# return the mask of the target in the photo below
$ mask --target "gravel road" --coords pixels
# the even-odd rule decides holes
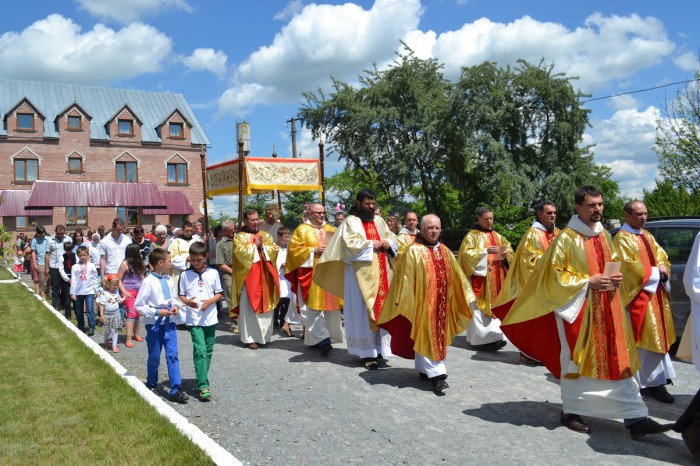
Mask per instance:
[[[431,392],[429,382],[420,381],[411,361],[391,357],[379,371],[367,371],[338,344],[326,359],[316,350],[305,348],[300,339],[276,334],[266,348],[255,351],[243,347],[238,336],[228,332],[228,322],[219,324],[210,375],[213,400],[207,404],[194,399],[195,377],[188,331],[178,331],[183,388],[192,398],[187,405],[173,405],[178,411],[247,465],[326,465],[337,464],[408,465],[497,464],[694,464],[679,434],[673,432],[634,442],[620,421],[588,418],[591,435],[575,433],[559,425],[560,401],[558,382],[542,367],[532,368],[519,364],[517,350],[510,344],[496,353],[476,351],[468,347],[462,335],[448,349],[447,363],[450,387],[441,397]],[[700,386],[700,375],[691,364],[674,360],[677,378],[669,388],[677,403],[668,406],[647,398],[650,415],[662,422],[675,421]],[[120,352],[113,357],[144,381],[146,373],[146,345],[138,342],[133,349],[123,347],[124,337],[120,334]],[[162,382],[168,385],[164,359],[161,365]],[[94,341],[103,341],[100,328]]]

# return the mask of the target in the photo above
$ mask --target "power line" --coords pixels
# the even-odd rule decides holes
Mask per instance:
[[[695,78],[693,79],[680,81],[652,87],[649,88],[620,93],[604,96],[593,98],[586,100],[582,101],[581,104],[585,104],[589,102],[611,98],[619,96],[627,95],[644,92],[681,84],[685,84],[693,82],[700,80],[700,78]]]

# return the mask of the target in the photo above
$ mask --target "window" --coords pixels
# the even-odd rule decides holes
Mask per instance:
[[[118,122],[118,134],[121,135],[128,135],[130,136],[134,134],[133,129],[133,120],[125,120],[119,119]]]
[[[38,179],[38,160],[34,159],[14,159],[14,181],[17,182],[24,183],[22,182],[30,183],[37,179]]]
[[[82,120],[80,116],[68,116],[68,129],[71,130],[78,130],[82,129]]]
[[[126,226],[136,226],[140,224],[139,219],[139,209],[136,207],[117,207],[117,217],[123,220]]]
[[[655,235],[655,238],[661,247],[665,250],[668,255],[669,261],[673,264],[685,264],[691,252],[694,240],[698,232],[698,228],[686,227],[676,227],[674,228],[658,228]]]
[[[168,163],[167,167],[168,173],[168,184],[179,184],[186,185],[188,182],[187,167],[187,163]]]
[[[71,226],[87,226],[87,207],[66,207],[66,225]]]
[[[68,169],[69,173],[82,173],[83,171],[83,163],[82,158],[76,157],[69,157],[68,162]]]
[[[175,123],[171,122],[170,124],[169,122],[169,133],[170,137],[175,138],[184,138],[183,128],[183,124],[181,123]]]
[[[34,113],[17,113],[17,129],[26,130],[34,130]]]
[[[117,182],[138,182],[137,169],[137,162],[116,162],[116,178]]]
[[[24,216],[20,217],[16,217],[16,229],[32,229],[36,227],[37,223],[37,217],[33,216]]]

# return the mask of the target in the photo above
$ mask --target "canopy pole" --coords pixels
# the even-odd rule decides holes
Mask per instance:
[[[245,175],[244,170],[245,170],[244,159],[244,144],[243,140],[238,140],[238,156],[239,172],[238,201],[239,207],[238,209],[239,213],[238,217],[239,231],[242,226],[243,216],[243,179]]]
[[[320,173],[321,195],[321,204],[325,209],[325,195],[324,178],[325,180],[324,171],[324,137],[325,136],[321,135],[319,145],[319,151]]]
[[[203,231],[205,240],[205,244],[207,247],[207,252],[212,252],[209,249],[209,243],[208,239],[209,229],[208,206],[207,201],[207,189],[206,166],[206,157],[205,146],[203,143],[200,147],[201,170],[202,176],[203,201],[204,215]]]

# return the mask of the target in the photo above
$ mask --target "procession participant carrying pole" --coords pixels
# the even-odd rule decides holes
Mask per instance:
[[[239,178],[238,195],[239,212],[238,217],[239,229],[242,225],[243,195],[243,179],[245,175],[244,172],[244,144],[243,140],[238,140],[238,154],[239,158],[238,162],[239,166],[239,171],[238,176]]]
[[[201,163],[202,183],[203,187],[203,199],[204,221],[203,227],[204,233],[204,237],[208,240],[204,241],[207,246],[207,252],[209,252],[209,243],[208,239],[209,227],[208,211],[207,198],[207,188],[206,165],[206,160],[205,145],[202,143],[200,155]]]

